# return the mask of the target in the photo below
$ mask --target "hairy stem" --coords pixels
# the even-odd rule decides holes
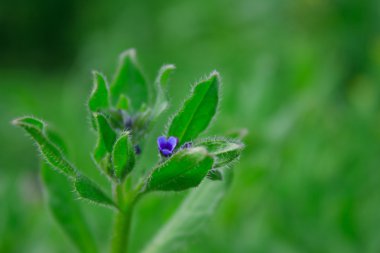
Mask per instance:
[[[127,253],[128,251],[130,230],[133,210],[133,206],[129,206],[131,207],[124,211],[119,211],[116,216],[114,227],[113,236],[111,244],[111,253]]]
[[[131,190],[131,183],[129,177],[125,182],[114,185],[114,198],[118,205],[119,209],[117,213],[115,218],[113,232],[113,236],[111,242],[111,249],[110,253],[128,253],[129,242],[130,230],[132,219],[133,210],[135,205],[140,198],[144,195],[145,191],[143,190],[144,186],[144,181],[139,182],[135,188],[136,189]]]
[[[113,236],[111,242],[111,253],[127,253],[128,251],[130,230],[133,210],[135,200],[134,196],[125,196],[124,191],[125,193],[125,187],[123,187],[123,184],[116,185],[114,190],[115,192],[115,198],[119,206],[119,210],[116,215],[114,223]]]

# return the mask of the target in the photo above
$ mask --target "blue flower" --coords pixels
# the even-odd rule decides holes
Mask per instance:
[[[181,149],[188,149],[192,147],[192,142],[187,142],[183,144],[180,148]]]
[[[167,139],[163,136],[159,136],[157,140],[158,148],[160,152],[163,156],[168,157],[172,155],[174,150],[178,143],[178,138],[172,136]]]

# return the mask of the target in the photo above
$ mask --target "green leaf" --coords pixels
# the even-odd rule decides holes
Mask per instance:
[[[157,118],[161,113],[167,109],[168,105],[168,100],[166,95],[167,91],[167,86],[169,78],[172,73],[175,69],[174,65],[168,64],[170,65],[166,65],[162,66],[155,82],[156,89],[157,91],[155,104],[153,108],[152,115],[153,119]]]
[[[46,124],[43,121],[33,117],[29,116],[24,116],[26,117],[21,117],[16,119],[12,122],[14,125],[27,124],[31,125],[35,127],[41,131],[42,132],[43,132]]]
[[[81,197],[95,203],[111,207],[115,207],[116,206],[112,200],[93,182],[88,178],[83,175],[78,175],[75,180],[75,188],[79,195]]]
[[[242,151],[244,147],[244,144],[237,140],[231,139],[227,139],[223,137],[218,137],[214,138],[210,138],[200,139],[194,142],[193,145],[195,147],[202,147],[206,148],[210,155],[214,156],[215,160],[213,168],[220,168],[225,166],[229,166],[235,162],[239,158]]]
[[[43,122],[37,119],[29,117],[26,117],[14,120],[12,123],[23,128],[32,138],[38,145],[40,151],[44,159],[51,165],[60,172],[64,173],[68,176],[73,177],[75,176],[77,172],[73,165],[71,165],[62,153],[62,151],[46,137],[40,125],[44,126]]]
[[[222,181],[203,181],[200,185],[188,195],[184,201],[171,218],[156,235],[154,238],[142,252],[145,253],[174,253],[181,252],[188,247],[191,243],[200,233],[204,229],[208,221],[213,217],[214,213],[225,194],[230,184],[230,180],[226,180]]]
[[[121,135],[115,143],[112,153],[112,158],[114,169],[114,173],[117,178],[122,181],[129,172],[131,172],[135,164],[135,156],[134,147],[127,131],[121,134]]]
[[[194,86],[191,96],[185,101],[182,107],[173,118],[169,126],[167,136],[176,136],[179,140],[179,145],[194,139],[207,128],[214,116],[217,110],[219,95],[220,78],[218,72],[213,72],[210,77]]]
[[[86,253],[94,253],[98,252],[95,241],[85,220],[86,220],[81,210],[77,201],[75,201],[76,196],[72,192],[72,185],[65,176],[57,172],[49,165],[45,162],[42,162],[41,169],[42,178],[46,191],[46,196],[49,208],[55,219],[66,234],[78,249],[79,252]]]
[[[213,163],[213,158],[208,155],[207,151],[203,148],[198,147],[198,148],[187,149],[179,151],[166,161],[156,167],[151,174],[146,185],[146,190],[179,191],[198,186],[211,168]]]
[[[137,64],[136,56],[136,52],[134,49],[130,49],[121,54],[118,68],[116,74],[112,83],[110,87],[111,97],[113,104],[116,104],[121,94],[123,94],[131,98],[131,103],[132,109],[137,110],[145,103],[146,104],[148,103],[148,99],[149,93],[148,86]]]
[[[94,71],[93,74],[94,82],[92,91],[89,99],[88,104],[90,111],[95,112],[96,112],[102,109],[107,109],[109,106],[109,96],[108,85],[106,79],[101,73]]]
[[[67,154],[68,153],[68,149],[64,141],[58,133],[49,127],[47,126],[45,126],[44,129],[45,134],[49,140],[55,144],[62,152],[63,154]]]
[[[123,94],[121,94],[119,98],[117,103],[116,108],[119,109],[123,110],[128,111],[130,107],[130,102],[128,98],[128,97]]]
[[[96,113],[94,115],[97,125],[98,136],[98,140],[94,151],[94,156],[95,160],[99,163],[106,155],[108,152],[111,153],[113,148],[113,146],[117,136],[116,134],[108,122],[104,115]]]

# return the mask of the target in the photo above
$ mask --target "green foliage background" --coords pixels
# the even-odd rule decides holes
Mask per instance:
[[[240,127],[247,127],[246,147],[229,192],[207,228],[185,252],[380,252],[380,246],[380,105],[380,2],[376,0],[299,0],[291,1],[261,0],[121,1],[35,1],[0,1],[0,252],[73,252],[74,248],[53,220],[45,205],[35,148],[20,130],[10,125],[11,118],[25,114],[39,116],[55,126],[68,142],[70,159],[83,171],[105,186],[105,181],[94,167],[89,154],[95,144],[95,135],[89,129],[85,103],[91,89],[91,70],[95,69],[112,76],[119,53],[128,48],[135,47],[147,76],[152,80],[163,63],[174,63],[177,67],[170,84],[172,105],[167,115],[174,111],[186,96],[191,84],[214,69],[221,73],[223,81],[223,98],[221,111],[209,133],[226,133]],[[186,193],[174,194],[156,194],[148,197],[139,204],[133,227],[132,248],[137,253],[172,213]],[[80,202],[100,248],[106,249],[110,234],[111,210]],[[142,162],[152,165],[157,158],[155,142],[151,138]],[[151,136],[161,134],[166,122],[162,120]]]

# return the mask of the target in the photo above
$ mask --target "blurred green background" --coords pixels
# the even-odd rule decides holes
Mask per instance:
[[[0,1],[0,252],[75,252],[74,248],[54,221],[44,202],[35,147],[22,131],[10,125],[11,118],[24,115],[33,115],[43,118],[56,127],[67,140],[70,150],[70,157],[78,167],[102,185],[106,183],[92,164],[90,154],[95,142],[94,134],[90,131],[85,105],[91,86],[91,69],[101,70],[111,79],[120,52],[134,46],[146,75],[152,81],[162,63],[174,63],[178,67],[170,85],[173,105],[167,115],[174,111],[187,94],[191,84],[216,68],[221,73],[223,80],[223,100],[219,116],[209,134],[223,134],[235,128],[247,128],[246,148],[236,172],[232,187],[205,231],[184,252],[380,252],[380,0],[296,0],[292,1],[258,0],[124,1],[15,0]],[[148,197],[139,204],[133,229],[132,248],[137,253],[168,218],[183,197],[183,194],[159,194]],[[106,250],[112,222],[112,211],[84,203],[83,207],[100,247]],[[153,138],[145,160],[152,163],[156,157]],[[162,119],[151,137],[161,132],[165,123]]]

